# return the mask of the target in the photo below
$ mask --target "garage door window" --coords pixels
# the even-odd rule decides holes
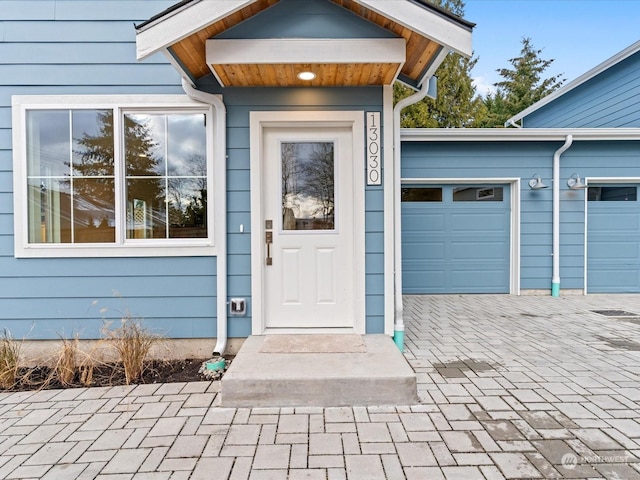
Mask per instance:
[[[473,187],[462,186],[453,188],[453,202],[465,202],[485,201],[503,202],[503,187],[493,187],[489,186],[479,187]]]
[[[406,187],[402,188],[401,201],[404,202],[442,202],[442,188],[426,187]]]
[[[633,186],[597,186],[588,188],[588,201],[593,202],[632,201],[637,201],[637,187]]]

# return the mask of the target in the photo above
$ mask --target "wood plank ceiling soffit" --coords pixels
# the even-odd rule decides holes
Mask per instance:
[[[277,3],[279,0],[257,0],[249,5],[210,25],[176,42],[169,47],[169,52],[193,79],[199,79],[213,72],[220,83],[225,86],[349,86],[390,85],[400,76],[416,83],[422,80],[424,73],[432,64],[442,49],[442,45],[388,18],[369,9],[353,0],[329,0],[334,3],[375,24],[391,32],[406,42],[406,56],[403,63],[381,61],[345,64],[340,62],[308,63],[264,63],[259,59],[251,63],[207,64],[207,40],[244,21]],[[312,82],[299,80],[295,74],[304,70],[312,70],[318,75]]]

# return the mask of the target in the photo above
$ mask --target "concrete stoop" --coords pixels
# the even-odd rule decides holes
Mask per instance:
[[[286,349],[287,341],[279,342],[281,348],[269,348],[269,336],[251,336],[246,340],[222,379],[220,400],[223,407],[343,406],[396,405],[407,405],[418,403],[416,375],[391,338],[386,335],[369,335],[357,336],[361,348],[351,348],[336,335],[336,342],[331,342],[330,336],[302,335],[289,338],[294,354]],[[294,346],[303,344],[313,346],[314,338],[318,338],[319,348],[299,349]],[[338,348],[330,348],[334,343]]]

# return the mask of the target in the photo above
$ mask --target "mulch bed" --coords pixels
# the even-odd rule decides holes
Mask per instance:
[[[5,391],[23,391],[49,389],[97,387],[126,385],[126,379],[122,365],[117,363],[96,365],[93,371],[91,383],[88,385],[81,383],[79,371],[75,375],[73,381],[68,384],[61,383],[54,374],[52,368],[46,367],[20,368],[17,376],[19,381],[9,390],[0,388],[0,392]],[[199,372],[204,362],[210,359],[189,359],[166,361],[151,361],[147,362],[143,376],[136,384],[150,384],[183,382],[206,381],[211,379]],[[228,367],[231,357],[224,356]]]

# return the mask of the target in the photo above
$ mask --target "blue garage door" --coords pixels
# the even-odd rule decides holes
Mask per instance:
[[[459,293],[509,293],[510,273],[510,185],[490,185],[480,186],[458,185],[427,186],[402,185],[402,220],[403,292],[409,294]]]
[[[587,256],[587,291],[593,293],[640,293],[640,205],[638,201],[637,185],[603,185],[588,187]]]

